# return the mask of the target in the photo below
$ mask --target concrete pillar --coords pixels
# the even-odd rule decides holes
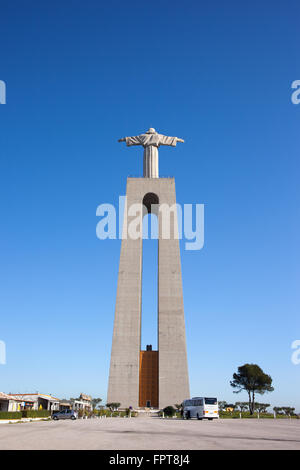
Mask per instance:
[[[175,225],[171,224],[170,237],[163,239],[167,234],[164,229],[168,216],[168,207],[176,205],[175,184],[174,178],[127,178],[127,206],[124,221],[123,237],[121,249],[112,347],[107,402],[120,402],[122,408],[131,406],[135,408],[139,406],[139,364],[141,344],[141,302],[142,280],[142,236],[132,240],[128,233],[128,228],[137,214],[130,215],[132,204],[137,204],[141,205],[146,194],[152,193],[159,199],[158,286],[158,341],[159,369],[158,373],[159,393],[159,408],[176,403],[181,403],[185,398],[189,398],[189,388],[185,332],[180,255],[177,224],[177,215],[175,209]],[[140,212],[140,230],[142,234],[142,220],[145,210]]]

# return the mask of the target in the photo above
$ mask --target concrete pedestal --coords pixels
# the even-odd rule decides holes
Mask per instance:
[[[127,178],[127,205],[124,221],[123,238],[121,248],[116,304],[107,402],[120,402],[122,407],[139,407],[139,368],[141,341],[141,302],[142,280],[142,238],[131,239],[129,235],[130,223],[139,215],[131,212],[132,204],[145,204],[149,207],[152,202],[160,202],[155,211],[159,216],[158,267],[158,351],[159,363],[158,372],[159,408],[180,403],[189,396],[189,389],[183,301],[180,256],[178,234],[177,213],[171,210],[170,236],[166,239],[167,232],[164,228],[168,218],[168,210],[162,210],[162,205],[169,208],[176,204],[175,183],[174,178]],[[147,210],[140,211],[140,223],[142,227],[142,219]]]

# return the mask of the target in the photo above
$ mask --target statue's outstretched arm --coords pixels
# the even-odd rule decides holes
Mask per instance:
[[[173,146],[174,147],[176,146],[177,142],[184,142],[184,140],[177,137],[173,137],[169,136],[160,135],[159,141],[159,145]]]
[[[118,142],[126,142],[127,146],[138,145],[142,145],[142,141],[141,143],[139,136],[133,136],[131,137],[127,137],[119,139]]]

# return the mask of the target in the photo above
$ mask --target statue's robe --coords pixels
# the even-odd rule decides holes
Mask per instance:
[[[149,178],[159,178],[158,167],[158,147],[161,145],[171,146],[175,147],[177,143],[177,137],[170,137],[166,136],[156,133],[146,133],[138,136],[126,137],[126,145],[129,146],[138,145],[142,145],[144,148],[143,176]]]

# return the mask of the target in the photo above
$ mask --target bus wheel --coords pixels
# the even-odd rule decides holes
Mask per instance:
[[[186,415],[186,418],[189,419],[190,419],[191,415],[190,417],[190,411],[188,411]]]
[[[197,413],[197,418],[198,420],[202,420],[202,417],[201,419]]]
[[[213,420],[213,418],[208,418],[208,420]]]

